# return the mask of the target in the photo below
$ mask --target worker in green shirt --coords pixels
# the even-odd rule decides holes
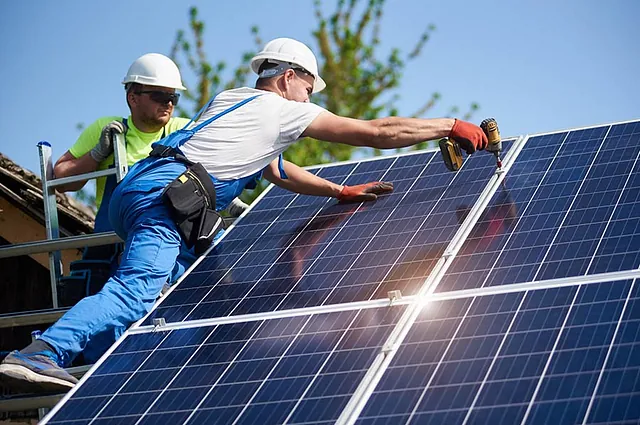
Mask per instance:
[[[152,143],[185,126],[190,120],[171,116],[180,96],[175,90],[185,90],[181,80],[179,69],[171,59],[161,54],[150,53],[142,56],[133,62],[122,82],[125,86],[127,103],[132,114],[127,118],[113,116],[103,117],[97,120],[86,128],[75,143],[55,164],[54,173],[57,178],[87,173],[112,167],[114,163],[111,135],[115,133],[125,133],[127,157],[127,164],[132,165],[137,161],[147,157]],[[98,208],[95,231],[107,231],[111,229],[106,216],[107,207],[101,208],[105,197],[109,198],[115,184],[115,176],[98,178],[96,184],[96,204]],[[58,190],[63,192],[80,190],[87,182],[81,181],[58,186]],[[229,213],[234,216],[239,216],[247,206],[236,199]]]
[[[171,59],[161,54],[151,53],[141,56],[132,63],[123,81],[126,92],[126,100],[132,114],[127,118],[112,116],[100,118],[86,128],[75,143],[55,164],[54,173],[57,178],[87,173],[112,167],[114,163],[112,140],[112,133],[124,133],[126,141],[127,163],[131,165],[147,156],[150,151],[152,143],[183,127],[188,123],[188,119],[172,117],[173,112],[180,95],[176,90],[184,90],[179,70]],[[102,226],[109,226],[108,220],[102,224],[101,213],[107,209],[101,207],[103,203],[107,206],[108,202],[102,202],[110,197],[110,190],[105,190],[107,186],[111,186],[108,181],[116,178],[100,177],[96,183],[96,203],[99,211],[96,220],[96,231],[102,231]],[[79,181],[57,187],[63,192],[80,190],[87,181]]]

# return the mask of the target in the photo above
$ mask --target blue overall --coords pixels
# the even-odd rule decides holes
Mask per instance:
[[[177,266],[176,260],[184,249],[178,230],[162,200],[162,193],[165,187],[186,170],[186,165],[172,158],[159,158],[149,157],[134,164],[125,178],[115,189],[109,204],[109,219],[116,233],[125,240],[125,249],[118,269],[99,293],[81,300],[40,337],[52,346],[58,354],[57,362],[61,367],[69,364],[77,354],[81,352],[96,335],[103,346],[102,353],[133,323],[141,318],[149,311],[159,295],[164,284],[179,267],[183,273],[185,265]],[[216,210],[223,210],[246,187],[251,187],[263,175],[261,171],[253,175],[234,180],[221,181],[212,177],[216,192]],[[212,121],[254,99],[252,96],[190,130],[182,129],[156,143],[178,148],[197,131]],[[92,342],[95,351],[98,340]],[[192,262],[196,258],[191,254]]]
[[[96,215],[94,227],[94,233],[115,231],[109,220],[109,206],[114,191],[118,184],[115,175],[111,175],[106,178],[101,205]],[[97,335],[94,335],[83,350],[84,361],[87,363],[94,363],[115,340],[116,336],[111,332],[107,331]],[[192,250],[188,250],[184,242],[174,268],[168,279],[167,283],[173,284],[195,260],[195,256]],[[118,267],[118,254],[124,250],[118,243],[105,259],[113,257],[110,275],[114,274]],[[83,254],[83,260],[86,256],[90,256],[93,260],[101,252],[96,249],[86,248]],[[166,129],[163,129],[161,140],[166,137]],[[127,129],[127,118],[123,118],[123,124]]]
[[[101,205],[97,212],[94,227],[94,233],[105,232],[115,231],[109,219],[109,207],[112,195],[118,184],[115,175],[110,175],[106,178]],[[185,245],[181,251],[181,255],[178,257],[176,269],[172,273],[167,283],[171,284],[176,282],[177,280],[184,272],[195,260],[195,256],[192,250],[189,250]],[[89,351],[93,344],[91,344],[84,353],[86,361],[92,361],[95,357]],[[111,275],[115,272],[118,266],[117,259],[113,259]],[[166,128],[163,128],[161,140],[166,137]],[[127,129],[127,119],[123,118],[123,124]],[[116,251],[117,254],[121,249]]]

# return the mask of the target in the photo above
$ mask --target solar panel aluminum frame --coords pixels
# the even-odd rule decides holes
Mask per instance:
[[[432,303],[457,299],[498,295],[512,293],[585,285],[604,282],[614,282],[640,278],[640,270],[628,270],[626,271],[610,272],[521,283],[460,290],[432,294],[425,297],[413,295],[397,299],[379,299],[332,305],[299,308],[272,312],[264,312],[241,315],[220,317],[209,319],[202,319],[180,322],[169,323],[160,327],[149,325],[143,326],[130,330],[129,335],[140,334],[161,331],[168,331],[200,327],[295,317],[345,311],[360,310],[413,304],[418,302],[421,306]]]
[[[422,306],[436,302],[467,298],[498,295],[512,293],[568,287],[573,286],[588,285],[597,283],[622,281],[640,278],[640,269],[634,270],[621,271],[587,275],[567,277],[538,281],[513,284],[501,285],[436,293],[429,296],[417,300],[417,296],[408,297],[404,300],[412,302],[419,302]]]
[[[535,137],[550,135],[566,132],[571,132],[585,130],[593,129],[601,127],[611,127],[619,125],[632,123],[640,121],[640,117],[638,118],[612,122],[608,122],[592,125],[554,130],[547,131],[536,133],[527,133],[522,136],[526,139],[529,139]]]
[[[412,304],[416,299],[414,295],[397,300],[383,299],[379,299],[346,303],[292,309],[276,311],[254,313],[241,315],[222,316],[213,318],[191,320],[179,322],[171,322],[161,326],[146,325],[130,330],[129,335],[148,333],[152,332],[176,330],[208,326],[220,325],[287,318],[328,313],[379,308]]]

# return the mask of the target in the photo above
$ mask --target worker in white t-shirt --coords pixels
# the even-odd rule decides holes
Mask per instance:
[[[486,146],[487,138],[478,126],[456,119],[423,119],[391,117],[367,121],[341,117],[309,102],[309,97],[327,86],[319,75],[316,58],[307,46],[296,40],[281,38],[270,41],[251,61],[251,69],[259,75],[255,88],[239,88],[222,92],[205,107],[201,117],[186,130],[175,132],[155,144],[149,157],[135,164],[113,193],[109,210],[110,220],[116,231],[127,243],[119,268],[98,294],[83,299],[27,348],[10,353],[0,366],[0,377],[47,390],[69,389],[77,381],[61,367],[70,363],[95,334],[111,330],[118,335],[149,311],[174,267],[182,243],[199,254],[206,250],[220,227],[220,218],[216,212],[222,210],[245,188],[263,178],[285,189],[302,194],[333,197],[342,202],[368,201],[393,190],[392,184],[378,181],[350,187],[330,182],[282,159],[282,153],[299,138],[307,136],[329,142],[386,149],[400,148],[447,136],[457,141],[469,154]]]

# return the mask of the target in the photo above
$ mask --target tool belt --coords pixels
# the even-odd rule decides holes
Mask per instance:
[[[161,145],[155,145],[149,156],[159,158],[174,158],[187,166],[187,170],[170,183],[162,192],[163,203],[167,206],[180,234],[188,248],[194,247],[195,254],[200,256],[208,249],[217,233],[224,228],[223,218],[216,211],[216,197],[215,188],[210,176],[201,164],[190,161],[177,149]]]

